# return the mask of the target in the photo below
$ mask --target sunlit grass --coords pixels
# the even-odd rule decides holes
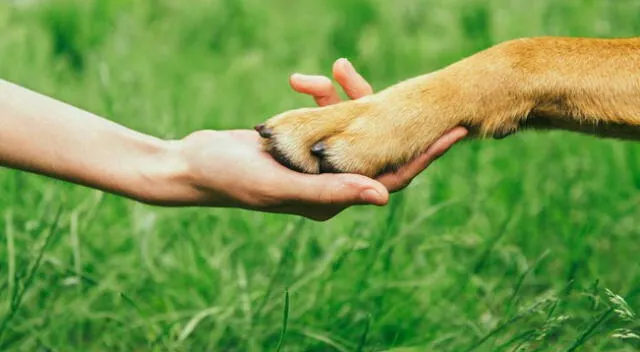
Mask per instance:
[[[0,296],[0,349],[68,351],[142,350],[211,351],[439,351],[634,350],[639,347],[636,310],[640,301],[640,270],[636,262],[640,247],[640,148],[634,144],[562,133],[530,134],[499,141],[467,142],[459,144],[384,208],[353,208],[328,223],[314,223],[293,217],[215,209],[159,209],[40,177],[7,170],[0,171]],[[334,59],[348,56],[377,89],[408,77],[433,70],[502,40],[537,35],[627,36],[640,33],[639,4],[631,1],[424,1],[342,0],[297,2],[248,0],[190,1],[60,0],[52,1],[0,3],[0,76],[154,135],[175,139],[197,129],[248,128],[278,111],[312,104],[309,98],[293,94],[287,84],[288,75],[295,71],[328,74]]]

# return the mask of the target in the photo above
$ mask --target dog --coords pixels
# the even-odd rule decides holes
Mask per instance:
[[[640,140],[640,38],[597,39],[593,38],[536,37],[510,40],[491,47],[434,72],[406,80],[370,96],[325,107],[296,109],[275,116],[255,127],[263,139],[263,148],[282,164],[294,170],[307,173],[342,172],[355,173],[373,177],[401,166],[418,155],[445,133],[456,126],[468,127],[470,137],[500,139],[521,130],[534,129],[544,130],[557,129],[579,132],[601,137]]]

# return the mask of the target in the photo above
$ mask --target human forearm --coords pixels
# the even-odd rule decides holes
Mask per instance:
[[[170,143],[132,130],[87,112],[5,81],[0,80],[0,164],[92,187],[148,202],[161,202],[169,196],[162,192],[173,193],[176,183],[169,180],[179,177],[181,165]]]

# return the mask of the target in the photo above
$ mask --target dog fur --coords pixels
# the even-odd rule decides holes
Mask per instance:
[[[640,136],[640,38],[601,39],[583,38],[541,37],[512,40],[499,44],[434,72],[404,81],[370,96],[325,107],[292,110],[271,118],[260,128],[266,150],[284,165],[296,170],[309,173],[332,172],[347,172],[373,176],[402,165],[418,155],[446,132],[457,126],[467,126],[472,137],[484,138],[488,137],[501,138],[524,129],[559,129],[591,134],[596,136],[637,140]]]

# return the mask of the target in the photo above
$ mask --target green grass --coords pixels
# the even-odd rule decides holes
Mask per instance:
[[[323,224],[286,216],[217,209],[163,209],[146,206],[114,196],[15,171],[0,170],[0,276],[0,350],[49,351],[506,351],[637,350],[638,321],[632,311],[640,306],[640,145],[558,132],[521,134],[502,141],[462,142],[383,208],[356,207]],[[349,57],[376,88],[438,68],[495,43],[512,38],[537,35],[624,36],[640,34],[640,3],[635,1],[413,0],[341,0],[319,1],[256,0],[180,1],[36,1],[0,2],[0,77],[51,95],[144,132],[168,138],[180,137],[196,129],[248,128],[279,111],[312,104],[309,98],[291,93],[286,77],[294,71],[328,74],[334,58]]]

